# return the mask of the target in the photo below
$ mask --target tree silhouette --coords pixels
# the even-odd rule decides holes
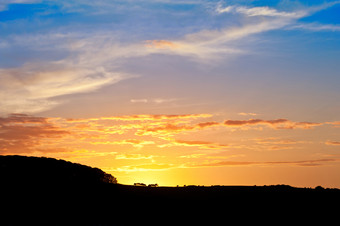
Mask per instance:
[[[13,156],[0,156],[0,176],[3,183],[12,184],[30,184],[34,183],[39,184],[57,184],[61,185],[66,184],[106,184],[117,184],[117,179],[111,175],[106,173],[99,169],[75,163],[73,163],[63,160],[59,160],[51,158],[39,157]]]

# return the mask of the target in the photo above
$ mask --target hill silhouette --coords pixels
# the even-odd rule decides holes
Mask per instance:
[[[59,160],[51,158],[39,157],[15,156],[0,156],[0,177],[3,185],[28,185],[35,186],[39,184],[54,185],[94,185],[102,183],[111,183],[116,184],[117,180],[111,175],[106,173],[99,169],[63,160]]]
[[[333,207],[340,201],[340,189],[313,188],[297,188],[286,185],[256,186],[196,186],[174,187],[141,187],[118,184],[116,178],[98,169],[57,159],[17,156],[0,156],[1,206],[4,207],[0,219],[1,225],[89,225],[93,226],[108,225],[227,225],[233,222],[240,223],[247,219],[255,223],[256,219],[260,219],[262,223],[274,218],[282,223],[289,219],[306,224],[311,215],[315,218],[319,216],[334,222],[333,216],[337,216],[337,209]],[[327,218],[323,217],[323,212],[327,212]]]

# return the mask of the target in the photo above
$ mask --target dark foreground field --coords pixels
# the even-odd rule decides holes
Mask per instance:
[[[296,188],[285,185],[267,186],[222,186],[204,187],[198,186],[176,187],[140,187],[116,184],[115,178],[109,176],[95,168],[95,175],[101,179],[95,179],[90,183],[84,179],[83,170],[87,173],[92,171],[77,164],[75,172],[69,163],[61,162],[71,175],[65,183],[60,177],[56,180],[49,178],[45,179],[38,175],[29,177],[30,169],[26,168],[26,172],[5,172],[10,168],[15,171],[22,167],[17,165],[16,169],[9,165],[8,160],[0,157],[1,175],[2,180],[1,189],[1,225],[154,225],[242,225],[252,223],[263,223],[278,224],[284,223],[305,225],[321,219],[324,225],[337,219],[339,211],[340,189],[321,189]],[[55,174],[47,167],[42,175],[46,176]],[[71,178],[78,182],[73,183]]]

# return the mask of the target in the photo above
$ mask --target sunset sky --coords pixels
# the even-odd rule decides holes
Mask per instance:
[[[162,186],[190,185],[255,185],[286,184],[302,187],[340,187],[340,1],[312,0],[182,0],[0,0],[0,154],[40,156],[59,158],[100,168],[116,177],[119,183],[132,184],[136,182],[157,183]]]

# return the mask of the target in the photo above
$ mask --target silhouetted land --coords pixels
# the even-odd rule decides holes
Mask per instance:
[[[1,206],[3,210],[1,214],[0,225],[121,225],[222,225],[269,222],[275,220],[274,224],[279,223],[290,223],[292,219],[296,223],[306,224],[320,218],[324,223],[337,218],[339,210],[340,189],[326,189],[319,187],[315,189],[307,188],[297,188],[286,185],[264,186],[213,186],[209,187],[197,186],[175,187],[141,187],[118,184],[115,178],[99,169],[55,159],[17,156],[0,156]]]

